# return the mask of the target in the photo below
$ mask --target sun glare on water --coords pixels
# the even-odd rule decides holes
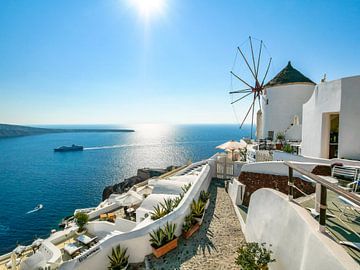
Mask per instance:
[[[129,0],[132,5],[137,9],[140,15],[141,16],[147,18],[148,18],[156,14],[158,14],[162,12],[164,8],[164,1],[166,0]]]

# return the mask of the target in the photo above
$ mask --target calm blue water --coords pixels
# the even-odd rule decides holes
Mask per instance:
[[[100,202],[102,193],[104,187],[121,181],[125,178],[135,175],[138,168],[145,167],[165,167],[171,165],[181,165],[189,160],[196,161],[207,158],[216,153],[215,146],[231,139],[239,139],[249,134],[234,125],[190,125],[176,126],[154,125],[131,126],[135,129],[135,133],[75,133],[51,134],[4,139],[0,139],[0,254],[11,250],[15,247],[17,242],[21,243],[30,244],[35,237],[48,235],[51,229],[56,228],[62,217],[72,214],[74,209],[95,206]],[[84,152],[54,153],[53,149],[62,145],[70,145],[74,143],[84,145]],[[44,205],[43,210],[30,214],[25,214],[39,203]]]

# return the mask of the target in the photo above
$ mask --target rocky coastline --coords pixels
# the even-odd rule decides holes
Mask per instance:
[[[137,175],[126,179],[123,181],[110,186],[106,186],[103,191],[102,196],[102,200],[108,199],[110,195],[114,193],[119,194],[126,192],[134,185],[140,183],[149,179],[153,177],[160,176],[168,172],[177,168],[176,166],[170,166],[168,167],[163,169],[155,168],[146,168],[138,169],[137,171]]]

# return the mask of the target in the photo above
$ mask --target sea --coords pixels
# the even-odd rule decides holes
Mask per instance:
[[[123,126],[45,126],[51,128],[130,128],[136,131],[128,133],[58,133],[0,139],[0,254],[13,250],[17,244],[28,245],[35,239],[39,237],[46,238],[52,229],[59,229],[58,224],[63,217],[72,215],[75,209],[96,206],[101,202],[103,187],[117,183],[136,174],[138,168],[148,167],[153,168],[164,168],[170,165],[183,165],[190,160],[194,162],[208,158],[220,150],[214,148],[220,144],[232,139],[236,140],[250,136],[250,129],[248,125],[239,130],[239,125],[180,125],[146,124],[147,125]],[[73,144],[83,145],[85,151],[61,153],[52,151],[56,147]],[[36,211],[31,211],[39,204],[43,204],[43,209]]]

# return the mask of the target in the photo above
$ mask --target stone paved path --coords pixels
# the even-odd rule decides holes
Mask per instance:
[[[209,269],[240,269],[234,263],[237,249],[244,237],[240,227],[240,224],[234,211],[233,206],[221,180],[213,180],[209,188],[211,195],[210,207],[206,210],[204,221],[199,231],[188,240],[179,239],[179,245],[177,249],[169,253],[162,258],[156,259],[153,255],[149,256],[150,262],[152,269],[161,270],[184,269],[182,270]]]

